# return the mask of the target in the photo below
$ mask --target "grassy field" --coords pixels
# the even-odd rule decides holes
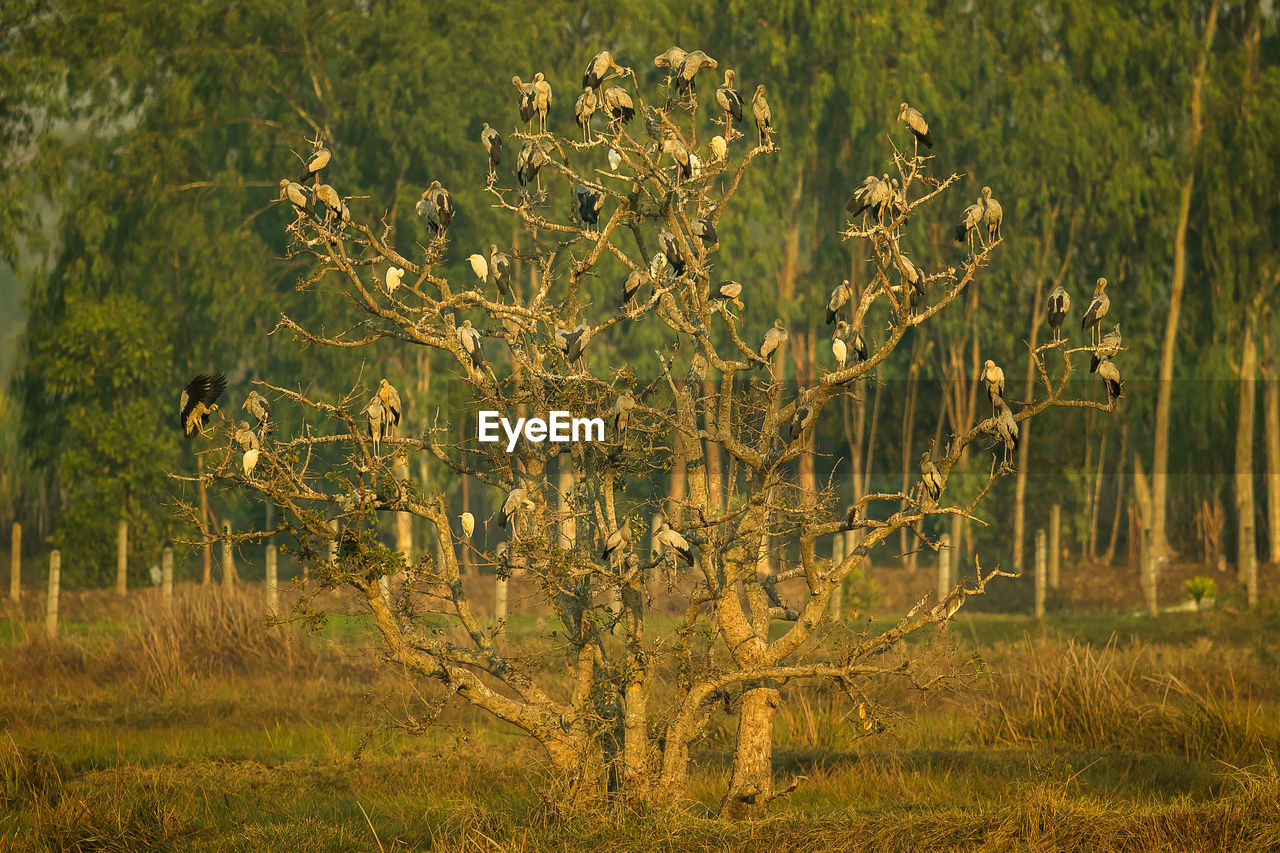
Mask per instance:
[[[0,627],[0,850],[150,851],[553,850],[1187,850],[1280,850],[1280,641],[1280,611],[1170,614],[1157,620],[1126,616],[1062,616],[1043,624],[1021,617],[981,616],[961,620],[927,642],[939,663],[959,661],[963,676],[945,690],[924,694],[896,685],[873,687],[877,701],[870,733],[843,696],[823,690],[791,693],[776,728],[778,777],[806,777],[763,823],[726,827],[709,819],[727,775],[733,720],[727,719],[698,754],[694,803],[678,813],[603,813],[558,820],[540,799],[545,779],[540,755],[525,739],[462,707],[449,705],[437,725],[412,735],[399,725],[430,708],[411,686],[389,671],[375,671],[360,619],[337,619],[319,639],[261,626],[250,599],[235,607],[209,608],[193,590],[176,620],[123,606],[108,618],[71,620],[64,641],[45,643],[35,625],[11,618]]]

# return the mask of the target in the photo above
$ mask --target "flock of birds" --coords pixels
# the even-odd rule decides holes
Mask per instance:
[[[592,141],[591,119],[602,109],[612,131],[630,122],[638,112],[631,92],[608,81],[633,73],[616,62],[611,52],[603,49],[590,60],[582,76],[582,90],[574,104],[574,118],[587,144]],[[545,75],[538,71],[529,82],[513,76],[518,110],[527,136],[512,169],[522,188],[538,182],[541,168],[551,161],[543,141],[555,94]],[[280,180],[280,194],[303,216],[342,226],[352,219],[344,199],[320,177],[332,161],[331,153],[318,138],[300,178]],[[1101,277],[1080,326],[1092,334],[1091,370],[1104,380],[1109,401],[1124,393],[1119,371],[1112,359],[1122,349],[1118,325],[1102,337],[1099,325],[1111,306]],[[855,189],[845,209],[855,217],[868,212],[882,225],[908,209],[905,191],[896,177],[870,175]],[[853,296],[847,279],[833,289],[826,305],[826,324],[834,326],[831,349],[839,370],[869,359],[866,338],[840,315]],[[663,228],[658,235],[658,249],[645,267],[631,272],[622,285],[621,304],[627,308],[644,285],[682,276],[687,265],[675,236]],[[227,382],[223,375],[200,374],[181,392],[180,422],[187,439],[203,431]],[[1002,238],[1003,207],[984,186],[977,201],[965,209],[955,229],[956,243],[987,245]],[[674,46],[653,59],[654,67],[668,70],[667,85],[682,98],[694,99],[698,75],[719,65],[702,50],[687,51]],[[1006,464],[1018,444],[1018,424],[1005,399],[1004,371],[988,358],[981,373],[994,414],[987,427],[1003,444]],[[375,456],[381,454],[381,441],[394,436],[401,419],[401,397],[385,378],[364,409]],[[712,157],[724,161],[730,141],[743,135],[732,127],[744,118],[744,103],[732,68],[726,70],[714,97],[723,115],[724,134],[714,136],[707,147]],[[414,209],[433,240],[445,238],[457,212],[451,192],[435,179],[420,195]],[[243,420],[232,436],[244,452],[242,467],[246,479],[253,476],[270,415],[266,399],[252,390],[243,407],[259,422],[257,433]],[[645,106],[646,131],[673,160],[680,179],[699,178],[704,163],[672,131],[663,128],[655,111]],[[488,255],[473,252],[466,261],[483,285],[492,277],[499,299],[514,298],[511,259],[491,243]],[[572,330],[557,326],[552,337],[568,364],[579,364],[594,330],[585,320]],[[579,183],[574,190],[574,211],[588,229],[598,223],[607,195],[591,184]],[[467,319],[456,330],[458,344],[472,375],[486,369],[481,332]],[[896,118],[912,135],[917,149],[936,145],[929,123],[920,111],[903,101]],[[895,259],[907,284],[907,304],[912,311],[924,300],[924,272],[895,249]],[[772,145],[772,112],[762,83],[749,102],[761,145]],[[485,121],[479,139],[488,159],[488,181],[492,187],[504,155],[503,136]],[[535,506],[525,489],[518,486],[507,493],[498,514],[503,529]],[[1057,343],[1072,300],[1060,284],[1048,296],[1048,321]],[[653,532],[656,543],[692,563],[694,554],[687,540],[665,522]],[[777,318],[756,351],[765,366],[790,337],[784,322]],[[925,450],[920,463],[923,492],[936,503],[946,482]],[[741,283],[729,280],[710,285],[709,302],[743,309]],[[692,221],[692,234],[709,253],[719,246],[713,221],[699,218]],[[607,560],[631,541],[630,529],[624,524],[607,536],[602,556]],[[615,430],[624,429],[636,402],[624,393],[613,410]],[[402,285],[403,269],[391,265],[383,278],[389,296]],[[811,408],[799,404],[790,427],[794,438],[813,415]],[[476,522],[470,512],[461,514],[463,533],[470,539]],[[610,169],[617,172],[623,157],[611,147],[607,152]],[[531,132],[536,119],[538,138]]]

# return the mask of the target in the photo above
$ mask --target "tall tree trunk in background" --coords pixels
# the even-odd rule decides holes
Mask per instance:
[[[909,368],[907,380],[908,387],[906,404],[904,408],[901,432],[902,456],[902,478],[901,489],[904,494],[908,493],[911,482],[911,476],[914,430],[913,430],[917,391],[917,358],[921,336],[916,336],[917,346],[913,348],[911,368]],[[914,570],[916,550],[914,541],[905,527],[900,530],[900,540],[899,549],[901,554],[905,555],[906,566]],[[905,511],[907,503],[903,502],[899,505]]]
[[[1202,49],[1191,83],[1190,122],[1190,140],[1185,179],[1180,193],[1178,215],[1174,236],[1174,262],[1158,380],[1153,461],[1151,475],[1152,495],[1151,542],[1157,556],[1163,558],[1168,551],[1166,529],[1168,480],[1169,425],[1173,372],[1178,326],[1187,268],[1186,247],[1191,199],[1195,177],[1194,166],[1203,131],[1202,110],[1202,94],[1208,59],[1217,23],[1219,0],[1214,0],[1210,7],[1204,33]]]
[[[1025,503],[1032,421],[1028,418],[1020,426],[1020,430],[1014,504],[1014,570],[1020,570],[1024,565],[1026,530],[1026,518]],[[1034,349],[1037,343],[1041,312],[1041,300],[1043,292],[1043,282],[1041,276],[1037,275],[1034,296],[1032,304],[1031,325],[1029,338],[1030,348]],[[1035,361],[1028,357],[1023,401],[1032,401],[1035,389]]]
[[[1269,545],[1268,556],[1271,563],[1280,565],[1280,380],[1280,372],[1277,368],[1273,322],[1269,312],[1263,320],[1264,359],[1263,364],[1265,420]]]
[[[1120,452],[1118,456],[1119,463],[1117,467],[1117,493],[1112,526],[1108,545],[1102,563],[1108,567],[1112,564],[1117,546],[1120,524],[1124,507],[1124,494],[1126,478],[1123,468],[1124,461],[1127,457],[1127,447],[1128,427],[1124,426],[1121,433],[1122,443]]]
[[[1104,431],[1099,449],[1098,461],[1089,501],[1089,509],[1088,557],[1091,562],[1097,562],[1098,521],[1101,500],[1102,484],[1106,455],[1106,449],[1109,433]]]
[[[1237,569],[1240,582],[1247,586],[1248,602],[1251,607],[1257,604],[1257,555],[1255,530],[1254,469],[1253,449],[1256,400],[1256,382],[1257,354],[1251,318],[1246,316],[1243,332],[1244,338],[1240,366],[1239,404],[1235,461],[1235,491],[1237,515]]]

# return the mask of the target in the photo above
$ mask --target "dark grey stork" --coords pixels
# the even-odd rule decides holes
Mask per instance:
[[[1005,389],[1005,378],[1003,370],[990,359],[986,359],[981,376],[987,387],[988,395],[993,407],[993,414],[996,410],[998,400],[1002,400]]]
[[[1053,338],[1055,342],[1061,339],[1061,327],[1070,308],[1071,301],[1068,293],[1062,285],[1058,284],[1050,292],[1047,303],[1048,321],[1052,331]]]
[[[622,304],[625,306],[635,298],[636,294],[642,286],[648,279],[647,274],[641,271],[636,270],[631,272],[626,279],[623,285],[622,292]]]
[[[725,114],[725,138],[732,138],[732,121],[741,121],[743,116],[741,95],[734,87],[736,73],[735,69],[726,69],[724,73],[724,82],[717,90],[716,95],[718,103]]]
[[[331,158],[331,154],[330,150],[322,145],[318,145],[315,149],[306,162],[304,173],[298,178],[298,182],[306,181],[317,175],[329,165]]]
[[[770,329],[765,333],[759,353],[762,359],[768,362],[779,348],[789,339],[789,333],[781,318],[777,318]]]
[[[343,225],[349,223],[351,218],[349,210],[335,189],[330,184],[320,184],[314,191],[316,200],[320,201],[327,209],[326,220],[336,219]]]
[[[787,443],[791,444],[810,427],[816,416],[816,411],[808,401],[804,399],[805,391],[801,388],[801,399],[797,401],[795,409],[788,425]]]
[[[695,218],[691,223],[691,233],[700,240],[706,253],[714,252],[718,247],[718,236],[714,225],[709,219],[701,218]]]
[[[191,439],[198,433],[202,433],[209,420],[210,415],[218,409],[216,402],[226,387],[226,377],[222,374],[211,375],[202,373],[193,378],[180,395],[180,427],[187,439]]]
[[[368,431],[372,441],[374,455],[379,457],[381,442],[387,432],[387,415],[379,397],[375,394],[368,403],[364,411],[368,420]]]
[[[678,173],[680,178],[686,180],[692,177],[692,166],[689,149],[673,134],[667,134],[663,140],[662,147],[663,153],[671,156],[678,166]]]
[[[502,138],[499,132],[490,127],[488,123],[484,121],[480,138],[488,156],[488,173],[490,181],[496,179],[496,167],[501,163],[502,149]]]
[[[532,85],[534,89],[534,106],[539,118],[540,132],[546,133],[546,126],[547,118],[553,99],[552,88],[542,72],[537,72],[534,76]]]
[[[610,561],[611,557],[626,545],[630,543],[633,535],[629,525],[624,523],[610,533],[606,538],[601,557],[606,562]]]
[[[1091,330],[1091,339],[1096,347],[1098,340],[1099,330],[1099,323],[1109,310],[1110,301],[1105,291],[1108,282],[1106,278],[1100,276],[1096,281],[1092,299],[1082,319],[1081,330]]]
[[[267,399],[261,395],[255,390],[251,390],[243,404],[243,408],[261,424],[269,421],[270,415],[269,405]]]
[[[849,282],[846,278],[833,289],[827,304],[826,315],[826,324],[831,325],[836,321],[839,311],[846,303],[850,297]]]
[[[596,110],[598,101],[595,91],[591,88],[584,88],[582,92],[577,99],[574,106],[575,120],[579,127],[583,129],[584,141],[590,143],[590,121]]]
[[[668,551],[678,555],[692,566],[694,562],[694,556],[689,543],[681,534],[671,528],[668,523],[664,520],[654,534],[654,540],[663,548],[664,552]]]
[[[551,161],[541,144],[528,139],[517,156],[516,167],[517,177],[522,187],[526,187],[530,183],[538,181],[540,187],[539,173],[542,166]]]
[[[599,89],[606,77],[611,71],[618,74],[623,73],[624,69],[617,64],[609,50],[602,50],[593,57],[588,64],[582,78],[582,84],[584,88]]]
[[[983,199],[979,198],[975,203],[967,207],[963,213],[960,221],[955,228],[955,241],[957,245],[964,244],[972,251],[973,247],[973,239],[976,234],[981,242],[983,237],[978,230],[984,218]]]
[[[658,68],[668,68],[669,72],[667,80],[668,87],[674,76],[678,74],[687,56],[687,52],[677,46],[672,46],[654,58],[654,66]]]
[[[257,449],[261,446],[257,435],[251,430],[247,421],[242,421],[236,430],[233,435],[233,439],[240,447],[242,451],[248,451],[252,449]]]
[[[931,459],[930,452],[926,450],[921,455],[919,465],[924,491],[930,502],[936,505],[945,486],[945,481],[936,465]]]
[[[989,240],[993,242],[1000,239],[1003,214],[1002,205],[991,196],[991,189],[985,185],[981,191],[985,212],[984,216]]]
[[[759,135],[759,144],[763,146],[767,138],[772,148],[772,142],[770,136],[772,125],[772,118],[771,109],[765,97],[766,90],[764,84],[759,84],[753,97],[752,109]]]
[[[280,189],[280,198],[287,199],[300,214],[310,215],[314,212],[315,200],[314,190],[299,183],[290,181],[282,178],[279,185]]]
[[[483,371],[485,364],[482,351],[482,340],[480,332],[472,327],[472,322],[468,319],[463,322],[462,326],[458,328],[456,334],[460,345],[470,364],[472,371]]]
[[[694,50],[686,54],[680,65],[676,78],[677,85],[680,90],[691,95],[696,91],[696,75],[702,70],[706,69],[715,70],[718,65],[717,61],[701,50]]]
[[[1099,364],[1096,372],[1103,380],[1107,391],[1108,403],[1123,396],[1123,384],[1119,370],[1115,363],[1108,358],[1103,358]]]
[[[613,425],[615,434],[621,436],[627,429],[631,413],[637,406],[635,399],[628,393],[624,391],[618,398],[613,409]]]
[[[521,121],[526,125],[527,132],[536,113],[536,90],[533,83],[526,83],[518,76],[513,76],[511,81],[518,93],[518,102]]]
[[[1090,372],[1097,372],[1101,362],[1115,357],[1121,351],[1122,339],[1118,323],[1114,328],[1103,336],[1098,346],[1094,349],[1091,359]]]
[[[708,294],[708,301],[715,302],[731,302],[738,307],[739,311],[744,311],[744,306],[740,299],[743,287],[739,282],[732,280],[726,280],[712,286]]]
[[[598,224],[600,213],[607,197],[599,188],[583,183],[579,183],[575,190],[578,214],[585,226],[594,226]]]
[[[574,364],[580,359],[591,335],[590,325],[583,321],[572,331],[567,331],[562,328],[557,328],[554,336],[557,345],[569,364]]]
[[[928,123],[919,111],[904,102],[900,104],[898,118],[911,132],[918,143],[923,142],[928,148],[933,148],[933,140]]]
[[[686,262],[681,253],[676,237],[670,232],[664,229],[658,235],[659,247],[667,262],[671,268],[675,277],[679,277],[685,272]]]
[[[623,87],[613,86],[605,90],[603,94],[603,102],[604,108],[610,119],[611,123],[619,123],[626,124],[634,117],[635,111],[634,102],[630,94]]]
[[[846,211],[854,216],[858,216],[870,208],[877,220],[883,222],[883,214],[892,200],[893,196],[893,188],[888,174],[884,173],[882,177],[868,176],[859,187],[855,189],[846,207]]]
[[[513,519],[517,519],[518,514],[525,511],[531,511],[535,509],[535,505],[529,498],[525,489],[521,487],[516,487],[509,492],[505,498],[499,514],[500,527],[507,528]]]
[[[1019,427],[1010,407],[999,397],[995,397],[998,403],[996,418],[996,434],[1004,446],[1004,461],[1007,463],[1012,461],[1012,457],[1018,446],[1019,440]]]
[[[415,207],[416,212],[424,221],[435,237],[441,237],[446,233],[455,215],[455,209],[451,195],[438,180],[431,182],[428,189],[424,191]]]
[[[496,244],[491,244],[489,260],[489,270],[497,287],[499,296],[512,294],[511,280],[512,264],[508,256],[498,250]]]
[[[394,435],[401,419],[402,403],[397,390],[383,377],[378,386],[377,395],[382,404],[387,420],[386,435]]]

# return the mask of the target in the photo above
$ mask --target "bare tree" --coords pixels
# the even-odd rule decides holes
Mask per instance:
[[[862,493],[850,506],[847,482],[800,486],[802,457],[818,424],[836,419],[904,338],[963,300],[1001,238],[952,266],[919,264],[904,246],[906,227],[961,179],[928,176],[929,157],[892,152],[898,195],[880,216],[842,225],[875,263],[872,278],[845,310],[852,329],[865,334],[871,351],[794,389],[782,379],[781,329],[745,329],[734,299],[712,299],[714,235],[754,162],[779,153],[769,134],[720,159],[700,141],[693,88],[665,90],[650,104],[627,69],[641,135],[617,118],[587,143],[547,133],[518,134],[523,190],[489,182],[494,217],[509,217],[526,236],[507,252],[534,273],[527,289],[512,281],[507,296],[474,278],[451,280],[439,270],[451,240],[443,228],[424,248],[409,234],[303,204],[288,229],[292,252],[313,259],[304,285],[340,289],[359,320],[343,335],[307,328],[284,315],[277,326],[310,344],[357,348],[388,340],[441,353],[471,392],[471,410],[608,416],[610,429],[602,442],[490,444],[464,438],[443,423],[417,435],[371,436],[366,387],[329,401],[280,384],[259,383],[274,406],[302,409],[306,425],[294,436],[263,430],[258,467],[245,477],[227,425],[216,430],[201,483],[249,491],[275,506],[310,575],[302,606],[319,590],[351,589],[375,620],[385,658],[525,731],[544,747],[566,807],[617,797],[628,802],[679,803],[685,796],[691,748],[725,712],[739,716],[732,775],[720,809],[726,819],[753,816],[795,785],[773,785],[772,730],[782,685],[828,681],[860,703],[869,679],[901,678],[927,688],[943,676],[918,670],[899,642],[908,634],[944,622],[1002,571],[979,566],[942,601],[923,599],[887,631],[863,630],[834,652],[822,643],[835,628],[826,615],[831,596],[870,553],[905,531],[925,549],[940,547],[923,523],[932,516],[969,518],[1000,477],[1014,470],[998,449],[985,484],[964,504],[948,502],[944,481],[965,451],[997,434],[995,417],[960,428],[932,455],[945,487],[936,501],[914,483],[899,493]],[[470,558],[504,576],[517,571],[562,624],[547,636],[513,638],[474,610],[461,577],[460,554],[472,546],[442,494],[403,474],[407,457],[426,458],[510,505],[509,539]],[[1066,397],[1075,350],[1059,340],[1030,349],[1035,394],[1012,417],[1020,423],[1054,406],[1112,410],[1115,404]],[[441,547],[408,563],[378,538],[398,512],[417,516],[433,529]],[[592,357],[604,343],[644,325],[657,326],[666,345],[622,367]],[[651,591],[656,581],[682,600],[676,630],[657,632]],[[630,272],[645,279],[633,301],[601,305],[596,278],[620,284]],[[627,488],[683,469],[686,485],[669,507],[665,488]],[[819,559],[816,542],[858,531],[839,563]],[[603,161],[610,150],[617,153],[618,171],[574,165]],[[583,214],[581,186],[606,197]],[[453,620],[454,632],[427,626],[427,613]],[[397,288],[384,284],[388,265],[405,271]],[[668,524],[643,548],[655,513]],[[388,592],[382,579],[403,572],[399,588]],[[717,459],[716,484],[710,482],[708,459]]]

